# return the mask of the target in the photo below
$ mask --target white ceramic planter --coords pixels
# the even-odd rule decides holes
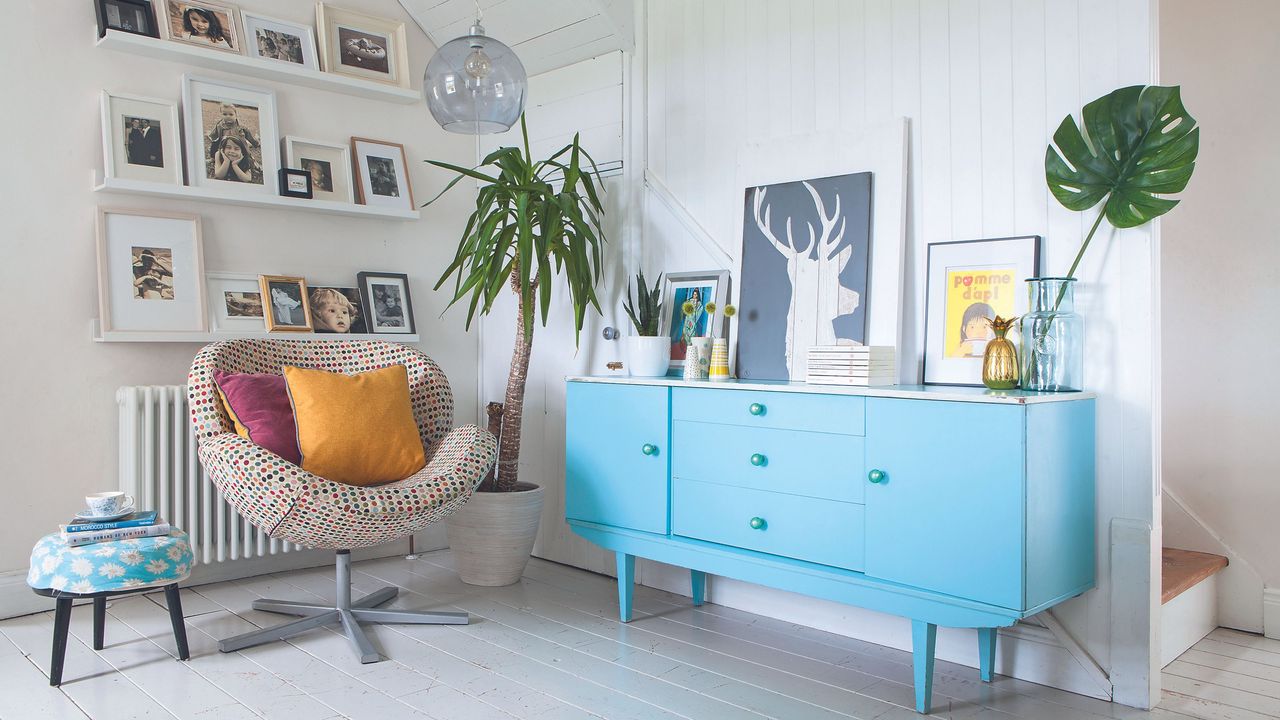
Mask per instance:
[[[625,367],[633,377],[657,377],[666,375],[669,365],[670,339],[663,336],[652,337],[635,335],[624,337]]]
[[[459,576],[465,583],[483,586],[505,586],[519,581],[527,564],[537,534],[543,501],[543,488],[529,483],[520,483],[515,492],[476,492],[464,506],[446,518],[447,537]]]

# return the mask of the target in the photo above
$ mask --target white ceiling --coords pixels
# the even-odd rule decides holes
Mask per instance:
[[[618,50],[632,50],[632,0],[479,0],[486,34],[512,47],[520,58],[529,74],[535,75]],[[466,34],[476,17],[476,0],[398,0],[437,47],[456,37]]]

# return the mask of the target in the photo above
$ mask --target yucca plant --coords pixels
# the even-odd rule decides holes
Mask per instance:
[[[545,327],[554,288],[553,275],[563,275],[573,313],[576,344],[579,340],[588,308],[601,312],[595,288],[600,279],[605,235],[601,224],[603,211],[598,169],[575,133],[573,141],[546,159],[535,161],[530,151],[524,115],[520,122],[523,148],[505,147],[493,151],[474,169],[438,161],[428,163],[458,174],[428,205],[466,178],[481,181],[474,210],[470,215],[453,259],[434,287],[438,290],[453,276],[455,285],[449,307],[468,299],[467,329],[477,314],[488,315],[505,285],[517,295],[518,309],[515,345],[501,415],[496,479],[481,488],[509,492],[517,489],[523,403],[533,337],[535,306]]]
[[[660,288],[662,280],[661,274],[651,289],[648,288],[642,269],[637,276],[637,290],[635,302],[633,305],[630,284],[628,282],[628,292],[624,302],[624,309],[635,328],[637,335],[642,336],[656,336],[658,332],[658,324],[661,313]]]

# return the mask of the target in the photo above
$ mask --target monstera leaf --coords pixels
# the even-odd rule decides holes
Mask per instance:
[[[1062,121],[1045,153],[1046,180],[1053,195],[1068,209],[1082,212],[1106,200],[1102,213],[1115,228],[1137,227],[1171,210],[1179,201],[1159,196],[1183,191],[1192,175],[1198,150],[1199,132],[1195,121],[1182,104],[1179,87],[1147,86],[1122,87],[1084,106],[1082,129],[1070,114]]]

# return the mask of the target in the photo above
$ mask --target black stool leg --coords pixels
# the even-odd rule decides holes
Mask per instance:
[[[102,650],[104,646],[104,637],[106,606],[106,597],[97,597],[93,599],[93,650]]]
[[[182,610],[178,585],[174,583],[165,587],[166,603],[168,607],[172,626],[179,654],[179,659],[187,661],[189,654],[184,618]]]
[[[72,599],[68,597],[58,597],[56,600],[54,632],[52,654],[50,669],[50,686],[57,686],[61,684],[70,617],[72,608]]]

